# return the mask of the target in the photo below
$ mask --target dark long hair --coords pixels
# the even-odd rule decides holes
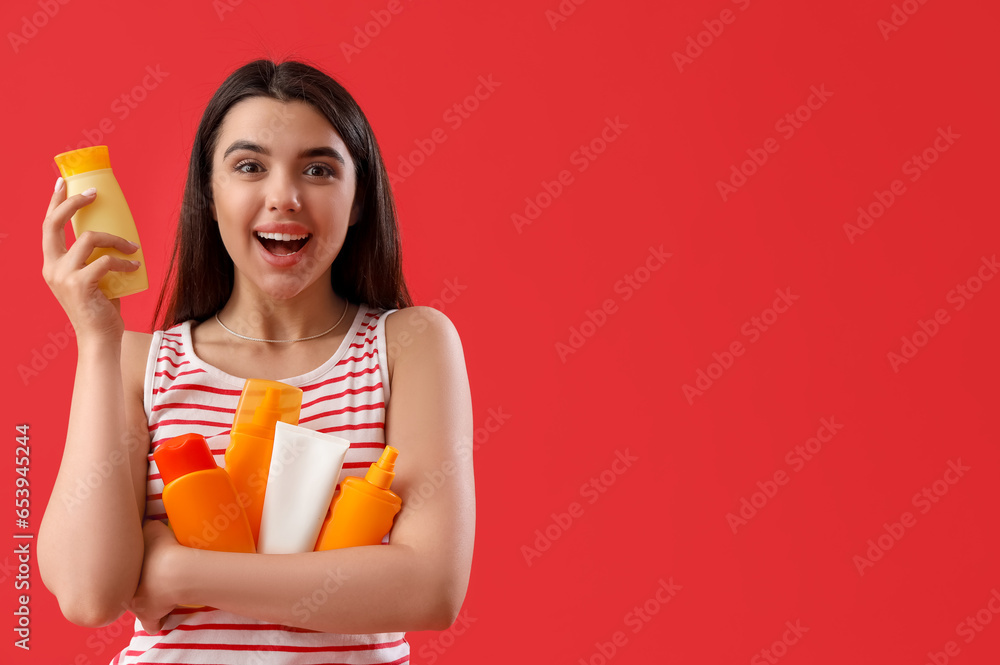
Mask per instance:
[[[225,305],[234,288],[234,266],[211,214],[212,160],[220,127],[231,106],[249,97],[268,97],[283,102],[299,100],[310,104],[330,122],[344,141],[355,165],[356,187],[355,202],[360,208],[356,224],[349,226],[344,244],[332,265],[331,283],[335,293],[351,302],[366,303],[377,310],[413,306],[402,272],[402,259],[396,209],[382,155],[369,122],[355,100],[337,81],[313,66],[296,61],[274,62],[263,58],[241,66],[224,81],[208,103],[195,136],[177,232],[167,274],[153,316],[153,329],[165,329],[189,319],[204,321]],[[159,327],[156,322],[166,298],[168,302]]]

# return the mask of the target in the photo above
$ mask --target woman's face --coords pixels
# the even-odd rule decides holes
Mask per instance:
[[[329,289],[329,270],[344,243],[348,227],[356,222],[356,211],[353,207],[356,184],[353,160],[340,136],[324,116],[308,103],[297,101],[285,103],[267,97],[252,97],[235,104],[228,112],[220,128],[213,157],[211,211],[237,272],[236,280],[245,279],[275,299],[291,298],[311,285]]]

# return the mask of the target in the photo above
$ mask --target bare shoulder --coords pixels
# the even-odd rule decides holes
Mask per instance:
[[[386,320],[388,354],[395,357],[395,373],[392,379],[392,398],[386,407],[385,441],[399,450],[392,490],[402,499],[402,508],[393,525],[390,539],[393,545],[406,547],[420,563],[420,578],[427,580],[420,594],[433,607],[439,608],[436,630],[443,630],[454,621],[465,598],[469,582],[475,535],[475,487],[473,457],[474,432],[471,393],[462,347],[456,328],[448,317],[437,309],[421,306],[402,309]]]
[[[153,338],[152,334],[125,330],[122,340],[122,367],[124,386],[127,395],[137,395],[141,401],[147,361]]]
[[[400,309],[386,316],[385,327],[388,373],[391,384],[394,369],[398,361],[415,354],[455,354],[462,355],[462,345],[457,329],[449,317],[439,310],[428,306],[413,306]]]
[[[144,518],[146,507],[146,488],[148,469],[148,456],[151,438],[144,406],[144,387],[146,366],[153,338],[152,334],[136,332],[126,330],[123,334],[121,356],[122,379],[125,401],[125,409],[126,429],[129,445],[130,471],[138,516],[141,523]]]

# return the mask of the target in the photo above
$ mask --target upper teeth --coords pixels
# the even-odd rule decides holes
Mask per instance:
[[[298,235],[274,233],[265,233],[258,232],[256,234],[262,238],[281,241],[299,240],[308,238],[308,234]]]

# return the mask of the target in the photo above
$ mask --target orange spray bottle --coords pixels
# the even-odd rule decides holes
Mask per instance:
[[[302,400],[302,389],[276,381],[250,378],[246,380],[236,411],[230,437],[230,443],[225,453],[225,469],[231,478],[246,511],[255,545],[258,540],[263,506],[273,447],[276,422],[281,421],[293,425],[298,424]]]
[[[236,490],[226,471],[217,465],[205,438],[198,434],[185,434],[167,440],[158,446],[153,457],[164,484],[162,499],[171,529],[180,544],[188,547],[216,551],[250,553],[256,552],[246,514],[239,501]]]
[[[236,490],[226,471],[217,465],[205,438],[197,434],[185,434],[167,440],[158,446],[153,457],[164,484],[162,498],[168,517],[168,522],[178,542],[187,547],[216,551],[252,553],[256,551],[246,514],[237,496]],[[200,608],[204,605],[183,605],[179,607]]]
[[[391,446],[386,446],[377,462],[371,465],[365,477],[347,477],[341,485],[340,492],[333,501],[328,515],[320,532],[314,551],[326,550],[357,546],[380,544],[385,535],[390,531],[395,516],[401,509],[401,498],[389,489],[395,475],[394,464],[399,451]]]

